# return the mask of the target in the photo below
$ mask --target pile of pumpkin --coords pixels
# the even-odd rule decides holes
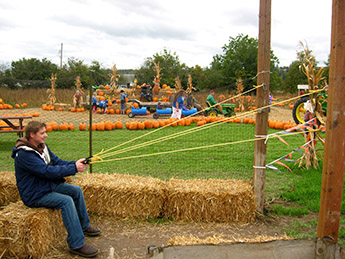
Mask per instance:
[[[275,129],[284,130],[290,129],[296,126],[296,124],[295,123],[290,121],[288,122],[273,120],[268,120],[268,124],[269,128]]]
[[[27,106],[27,104],[26,103],[20,104],[22,105],[18,104],[15,104],[14,107],[12,105],[4,103],[3,99],[1,97],[0,100],[0,109],[6,109],[21,108],[26,108]]]
[[[39,117],[40,115],[40,113],[36,112],[34,113],[24,113],[18,114],[20,113],[12,114],[4,114],[0,116],[15,116],[13,117],[20,116],[26,116]]]

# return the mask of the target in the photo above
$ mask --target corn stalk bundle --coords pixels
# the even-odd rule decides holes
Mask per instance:
[[[39,258],[47,254],[58,242],[65,241],[66,233],[62,220],[61,214],[58,210],[38,208],[29,208],[20,201],[18,202],[9,204],[4,210],[0,211],[0,248],[4,252],[3,256],[13,258]]]
[[[197,179],[191,180],[185,180],[171,179],[168,183],[167,198],[164,215],[175,220],[184,220],[198,222],[251,222],[255,220],[255,211],[256,205],[252,186],[248,181],[236,180],[218,180],[214,179],[204,180]]]
[[[84,175],[86,174],[76,176],[74,184],[79,185],[83,190],[86,203],[89,211],[101,215],[108,215],[126,218],[155,218],[160,216],[165,199],[166,183],[156,178],[116,174],[100,174]]]

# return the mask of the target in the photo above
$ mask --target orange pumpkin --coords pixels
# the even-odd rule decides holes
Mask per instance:
[[[19,104],[15,104],[15,108],[20,108],[20,105]]]
[[[137,123],[137,127],[140,131],[141,130],[145,129],[145,124],[141,122],[139,122]]]
[[[132,130],[136,130],[137,128],[137,122],[130,122],[129,129]]]
[[[123,123],[120,121],[116,121],[115,126],[117,129],[122,129],[123,127]]]
[[[131,122],[127,122],[125,125],[126,128],[129,129],[130,123]]]
[[[68,124],[68,129],[71,130],[75,130],[75,125],[73,124]]]
[[[71,109],[71,112],[76,112],[76,110],[73,106]]]
[[[79,124],[79,130],[81,131],[85,131],[86,129],[86,124],[83,122]]]
[[[111,89],[110,88],[109,85],[106,85],[105,88],[107,90]]]
[[[154,126],[153,125],[152,121],[144,121],[145,127],[146,129],[150,129]]]
[[[99,122],[101,123],[97,123],[96,126],[96,130],[99,131],[104,131],[105,127],[105,126],[104,122]]]
[[[98,93],[99,96],[104,96],[104,92],[101,91],[99,92]]]
[[[158,121],[153,121],[153,128],[159,128],[160,124]]]
[[[108,131],[113,129],[113,123],[109,121],[105,122],[105,130],[109,130]]]

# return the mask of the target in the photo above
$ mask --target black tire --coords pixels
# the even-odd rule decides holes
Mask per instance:
[[[213,117],[217,117],[218,113],[217,110],[213,109],[211,109],[207,112],[207,116]]]
[[[296,124],[300,124],[305,122],[304,119],[304,115],[305,111],[302,111],[301,108],[304,108],[304,104],[309,100],[309,97],[304,97],[300,99],[295,103],[295,104],[292,111],[293,118]]]
[[[156,111],[154,114],[153,112],[153,117],[154,119],[158,119],[159,117],[159,115]]]
[[[135,116],[133,112],[129,112],[128,115],[129,118],[133,118]]]

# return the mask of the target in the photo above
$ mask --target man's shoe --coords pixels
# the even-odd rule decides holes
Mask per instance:
[[[73,249],[75,250],[70,249],[70,252],[74,254],[76,254],[80,256],[88,258],[95,257],[99,252],[99,250],[98,249],[86,244],[83,245],[83,246],[78,249]]]
[[[85,235],[90,236],[98,236],[101,232],[101,230],[100,229],[89,226],[87,230],[83,231]]]

